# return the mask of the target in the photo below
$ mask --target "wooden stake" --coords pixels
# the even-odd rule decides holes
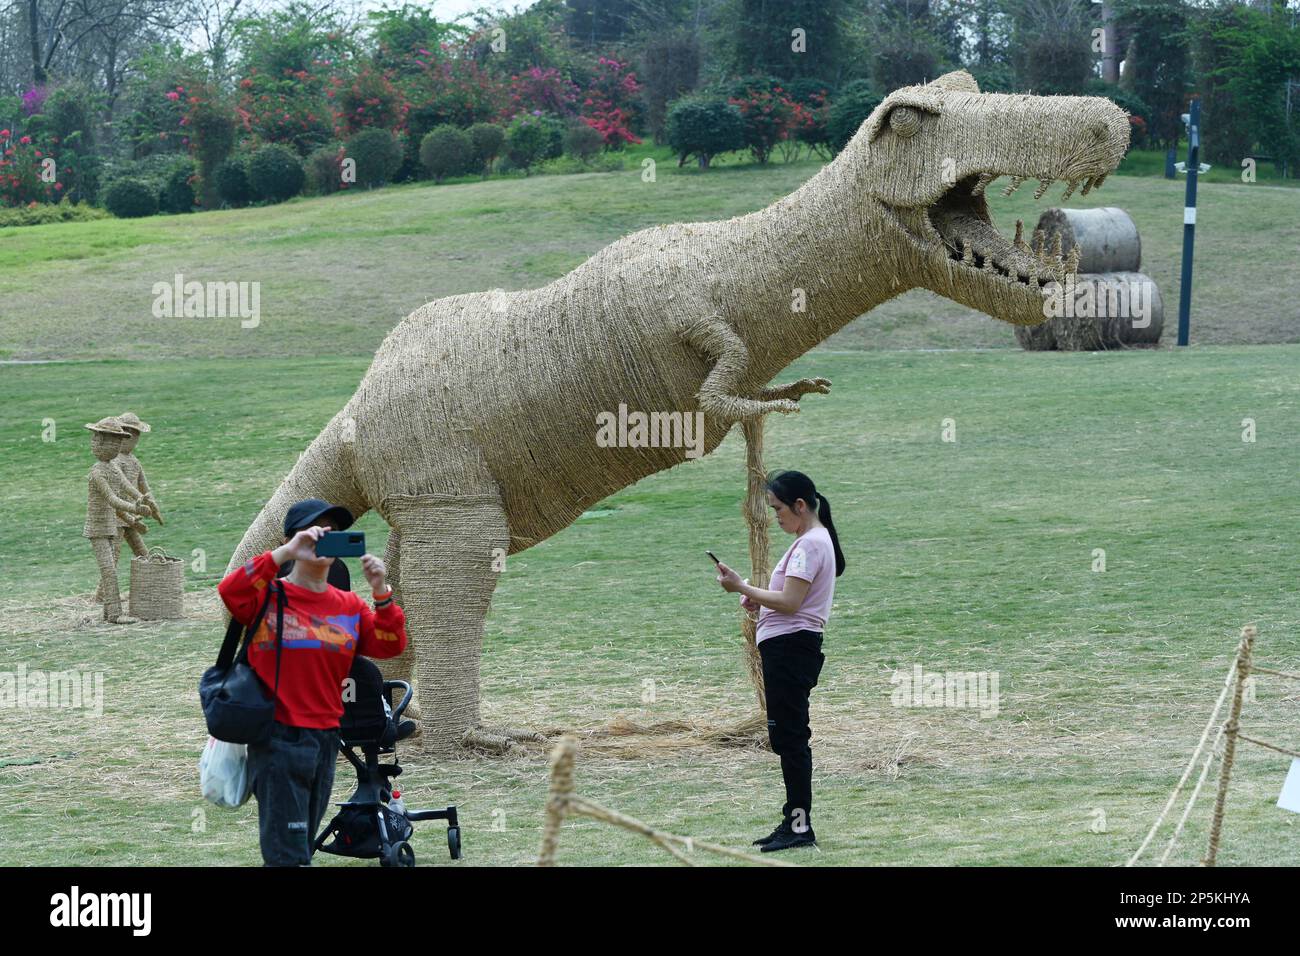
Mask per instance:
[[[743,509],[749,532],[749,546],[751,561],[750,583],[765,588],[770,576],[769,558],[770,540],[769,536],[770,516],[766,499],[766,474],[763,467],[762,452],[765,416],[741,421],[746,444],[747,480],[747,494]],[[766,712],[765,695],[761,659],[756,643],[756,620],[742,609],[741,629],[747,671],[755,689],[759,710]]]
[[[1250,673],[1253,644],[1258,631],[1252,624],[1242,628],[1236,659],[1237,675],[1229,718],[1224,728],[1225,746],[1207,851],[1204,865],[1210,867],[1215,866],[1222,827],[1228,786],[1239,728],[1239,720],[1245,683]]]

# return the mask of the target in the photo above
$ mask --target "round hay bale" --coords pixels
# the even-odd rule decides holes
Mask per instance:
[[[1024,350],[1037,351],[1054,350],[1058,348],[1053,320],[1049,319],[1041,323],[1033,326],[1023,325],[1015,325],[1013,329],[1016,340]]]
[[[1157,285],[1150,277],[1138,272],[1112,272],[1097,274],[1082,274],[1075,277],[1070,291],[1071,305],[1067,314],[1049,319],[1060,349],[1077,351],[1121,348],[1130,346],[1158,344],[1163,325],[1163,304]]]
[[[1151,277],[1136,271],[1119,271],[1078,277],[1094,285],[1094,298],[1099,307],[1096,321],[1103,347],[1110,348],[1139,345],[1158,345],[1163,326],[1163,302],[1157,285]],[[1104,303],[1104,313],[1100,307]]]
[[[1071,249],[1078,247],[1080,252],[1079,273],[1137,272],[1141,264],[1141,247],[1139,234],[1133,221],[1123,209],[1116,207],[1100,207],[1088,209],[1050,208],[1041,215],[1037,227],[1045,233],[1048,249],[1052,246],[1054,235],[1060,234],[1062,242],[1062,254],[1068,257]]]
[[[1048,320],[1052,323],[1059,350],[1067,351],[1097,351],[1104,348],[1100,332],[1095,318],[1091,316],[1065,315]]]

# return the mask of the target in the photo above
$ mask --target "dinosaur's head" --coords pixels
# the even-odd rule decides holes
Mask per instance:
[[[1078,260],[1063,259],[1031,234],[1005,238],[991,224],[985,191],[998,177],[1011,176],[1006,195],[1026,182],[1036,184],[1036,200],[1055,182],[1066,182],[1065,199],[1080,185],[1085,195],[1118,166],[1129,144],[1128,114],[1105,98],[981,93],[968,72],[949,73],[926,85],[902,88],[891,93],[863,124],[847,148],[863,194],[880,204],[903,271],[917,285],[1015,325],[1043,322],[1045,288],[1076,269]]]

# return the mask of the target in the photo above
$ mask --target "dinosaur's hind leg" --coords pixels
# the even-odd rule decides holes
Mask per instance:
[[[497,493],[457,496],[441,494],[389,496],[380,508],[397,536],[396,554],[399,572],[400,604],[405,612],[420,705],[421,733],[417,744],[424,753],[446,755],[456,750],[466,733],[479,725],[479,675],[485,621],[501,565],[499,558],[510,545],[506,514]],[[396,677],[401,663],[387,672]]]

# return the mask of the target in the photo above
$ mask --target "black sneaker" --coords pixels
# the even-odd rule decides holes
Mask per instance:
[[[771,840],[761,846],[760,852],[774,852],[787,849],[816,845],[815,833],[810,826],[804,833],[795,832],[787,823]]]
[[[765,846],[782,834],[788,831],[789,827],[788,821],[783,820],[768,836],[755,840],[752,845],[761,847]]]

